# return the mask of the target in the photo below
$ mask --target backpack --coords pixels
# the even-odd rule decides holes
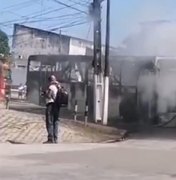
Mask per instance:
[[[62,87],[57,89],[59,90],[58,91],[55,99],[55,103],[57,107],[66,107],[68,104],[68,94],[66,90]]]

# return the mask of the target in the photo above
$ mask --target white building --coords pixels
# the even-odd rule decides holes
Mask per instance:
[[[15,58],[16,59],[22,59],[27,60],[30,55],[36,55],[40,54],[47,55],[53,54],[57,55],[61,54],[76,55],[86,55],[87,53],[87,49],[92,50],[91,55],[93,51],[93,43],[90,41],[85,40],[78,38],[73,37],[55,33],[39,29],[29,27],[17,24],[14,25],[14,30],[12,46],[12,51]]]

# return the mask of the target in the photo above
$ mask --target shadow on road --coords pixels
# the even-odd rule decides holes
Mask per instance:
[[[39,114],[43,115],[45,112],[45,108],[43,107],[37,106],[29,103],[25,101],[15,100],[14,100],[10,102],[9,107],[10,110],[14,110],[16,111],[30,113],[35,114]]]
[[[131,139],[141,140],[145,139],[158,140],[176,140],[176,128],[170,128],[162,127],[158,128],[155,127],[141,131],[138,132],[131,135],[130,138]]]

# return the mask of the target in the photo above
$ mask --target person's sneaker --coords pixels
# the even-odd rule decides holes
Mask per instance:
[[[44,144],[53,144],[53,141],[48,140],[44,142],[42,143]]]

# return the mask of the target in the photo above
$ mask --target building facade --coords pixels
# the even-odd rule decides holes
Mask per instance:
[[[13,83],[14,82],[25,83],[26,80],[23,77],[23,80],[18,78],[18,80],[15,80],[17,77],[20,77],[20,71],[22,71],[24,77],[24,71],[26,75],[26,67],[22,67],[20,63],[28,65],[27,64],[28,57],[31,55],[89,55],[89,56],[93,55],[93,42],[91,41],[86,40],[74,37],[64,35],[51,32],[35,28],[28,27],[23,25],[15,24],[14,25],[14,30],[12,44],[12,53],[15,65],[13,71],[14,72],[12,78],[14,79]],[[102,55],[104,54],[105,50],[105,46],[102,46]],[[111,48],[111,55],[114,51],[115,53],[115,48]],[[18,74],[17,76],[14,74]]]
[[[35,28],[28,27],[23,25],[15,24],[14,27],[13,39],[12,44],[12,53],[14,61],[14,67],[12,68],[12,72],[13,84],[17,85],[22,83],[23,84],[25,83],[26,79],[26,69],[28,57],[31,55],[93,55],[93,43],[90,41],[85,40],[78,38],[73,37],[55,33]],[[25,65],[25,67],[23,66],[22,68],[21,64]],[[23,76],[19,76],[22,72]],[[25,75],[25,78],[21,78]]]
[[[93,50],[93,43],[90,41],[85,40],[73,37],[55,33],[39,29],[29,27],[17,24],[16,25],[15,23],[14,28],[12,47],[12,52],[15,59],[20,59],[27,60],[30,55],[41,55],[39,54],[48,55],[52,55],[50,54],[57,55],[61,54],[64,55],[86,55],[87,53],[87,49],[89,49]]]

